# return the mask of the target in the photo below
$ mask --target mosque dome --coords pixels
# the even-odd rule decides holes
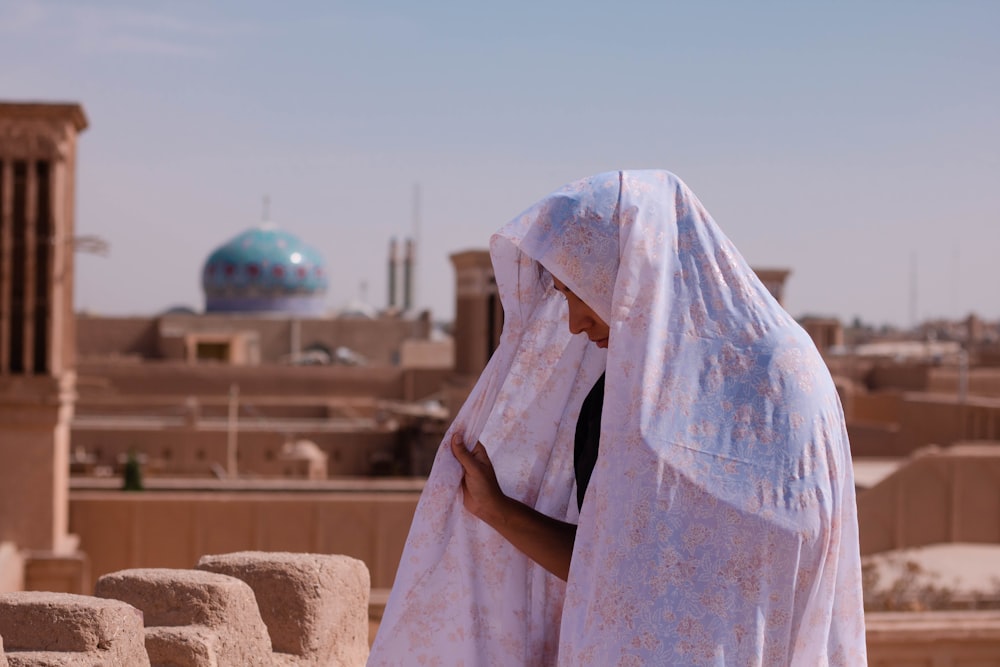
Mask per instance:
[[[246,230],[213,251],[206,260],[202,272],[202,285],[206,298],[206,312],[235,312],[319,314],[323,311],[327,280],[326,267],[319,253],[294,235],[277,227],[272,223],[265,223],[257,227]]]

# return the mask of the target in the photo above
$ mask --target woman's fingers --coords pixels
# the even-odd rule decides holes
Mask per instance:
[[[505,497],[498,483],[493,466],[485,446],[477,441],[471,450],[467,449],[462,435],[456,433],[451,436],[450,444],[453,454],[463,469],[461,485],[464,506],[471,513],[488,523],[498,515]]]
[[[458,433],[452,435],[451,444],[451,449],[455,457],[463,468],[467,470],[468,466],[472,459],[472,456],[465,446],[462,435]]]
[[[476,444],[469,453],[470,457],[478,463],[489,465],[491,462],[487,451],[480,441],[476,443]]]
[[[492,464],[487,451],[481,442],[477,442],[471,450],[467,449],[461,435],[456,433],[452,436],[451,443],[451,448],[454,455],[467,475],[471,472],[478,472],[484,469],[488,469],[492,470]]]

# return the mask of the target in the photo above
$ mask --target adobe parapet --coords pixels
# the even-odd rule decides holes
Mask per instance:
[[[985,667],[1000,667],[1000,611],[982,611],[880,612],[866,613],[866,634],[869,664],[890,667],[901,667],[905,665],[930,665],[945,667],[960,667],[964,665],[975,665]]]
[[[368,570],[361,561],[343,556],[257,552],[204,557],[196,570],[153,568],[123,570],[99,578],[95,597],[58,593],[27,592],[0,594],[0,667],[104,665],[199,667],[234,665],[287,667],[364,666],[368,656]]]
[[[266,626],[274,653],[294,657],[296,665],[349,665],[365,663],[368,653],[368,611],[370,592],[369,571],[362,561],[347,556],[261,552],[248,551],[218,556],[203,556],[197,565],[197,569],[238,578],[250,586],[257,598],[262,619]]]
[[[70,594],[41,592],[18,592],[0,595],[0,633],[6,658],[0,654],[0,665],[7,664],[11,667],[97,665],[125,665],[142,667],[150,665],[143,643],[142,614],[124,602]]]

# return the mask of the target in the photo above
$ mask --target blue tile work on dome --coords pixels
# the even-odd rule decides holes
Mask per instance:
[[[325,265],[319,253],[292,234],[269,224],[247,230],[213,251],[206,261],[202,271],[202,284],[206,297],[206,310],[210,312],[297,312],[322,310],[323,300],[327,286],[327,275]]]

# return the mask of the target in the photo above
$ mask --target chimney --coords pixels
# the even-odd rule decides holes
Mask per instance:
[[[415,259],[414,244],[412,238],[407,238],[405,245],[403,288],[403,309],[408,312],[412,307],[414,259]]]
[[[397,242],[394,236],[390,241],[389,247],[388,268],[388,308],[391,310],[396,307],[397,296],[396,292],[397,280],[396,270],[398,261],[397,250]]]

